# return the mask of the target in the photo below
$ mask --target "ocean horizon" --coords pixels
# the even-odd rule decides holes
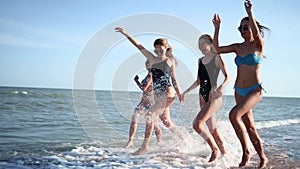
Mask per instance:
[[[23,89],[21,88],[28,89],[45,89],[62,90],[68,90],[91,91],[114,92],[131,92],[142,93],[141,91],[137,90],[117,90],[99,89],[88,89],[84,88],[78,89],[62,87],[47,87],[29,86],[0,86],[0,88],[16,88]],[[268,94],[266,91],[264,94],[264,97],[279,98],[299,98],[300,100],[300,96],[291,96],[273,95],[268,95]],[[190,92],[191,95],[197,95],[197,91],[195,90]],[[234,94],[224,94],[224,96],[234,96]]]

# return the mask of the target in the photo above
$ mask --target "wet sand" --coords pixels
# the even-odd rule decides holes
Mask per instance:
[[[269,161],[267,165],[266,169],[300,169],[300,160],[298,161],[292,160],[290,159],[286,156],[278,155],[271,152],[266,152],[267,157]],[[245,167],[241,167],[244,169],[253,169],[257,168],[260,162],[259,158],[257,154],[253,154],[255,155],[252,155],[251,162]],[[237,166],[231,167],[229,168],[232,169],[239,169],[238,164],[237,162]]]

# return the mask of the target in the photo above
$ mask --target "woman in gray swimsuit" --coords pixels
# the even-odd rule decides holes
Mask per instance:
[[[218,132],[216,123],[215,114],[222,104],[222,94],[225,87],[229,83],[229,78],[225,64],[220,56],[215,51],[213,46],[213,42],[211,36],[205,34],[200,37],[198,43],[200,49],[204,56],[205,57],[200,58],[198,62],[199,63],[197,80],[182,94],[182,99],[184,99],[186,94],[200,85],[199,94],[199,101],[201,110],[197,115],[193,123],[193,127],[196,132],[208,143],[212,151],[211,158],[210,156],[209,162],[213,162],[218,156],[220,150],[222,154],[226,153],[223,143]],[[217,86],[217,81],[220,70],[221,70],[225,78],[221,85]],[[204,128],[205,123],[207,124],[209,131],[213,137],[213,140],[210,135]]]

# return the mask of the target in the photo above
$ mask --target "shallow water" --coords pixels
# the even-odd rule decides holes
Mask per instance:
[[[179,127],[180,131],[187,135],[185,144],[175,135],[161,124],[163,134],[162,143],[156,145],[154,136],[151,142],[151,151],[141,156],[130,155],[142,144],[144,129],[143,120],[139,125],[133,147],[127,149],[123,148],[128,138],[128,130],[133,109],[140,100],[141,93],[129,92],[91,91],[78,91],[54,89],[13,88],[0,87],[0,106],[1,113],[0,124],[0,168],[228,168],[237,166],[241,157],[241,148],[238,140],[228,119],[228,113],[234,104],[233,96],[223,96],[223,106],[217,113],[218,126],[228,151],[227,155],[219,158],[216,162],[211,164],[207,163],[210,153],[209,147],[200,136],[193,131],[191,124],[199,109],[197,95],[188,95],[184,104],[179,104],[177,100],[171,107],[171,115],[173,120]],[[262,101],[254,110],[254,116],[260,137],[264,142],[264,147],[270,160],[270,168],[296,168],[300,166],[300,143],[299,139],[300,119],[300,99],[294,98],[281,98],[265,97]],[[250,166],[256,166],[258,162],[255,152],[252,146],[253,157]]]

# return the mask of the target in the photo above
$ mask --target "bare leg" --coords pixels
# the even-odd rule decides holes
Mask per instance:
[[[174,133],[181,139],[184,140],[184,136],[183,135],[178,128],[176,124],[174,124],[170,117],[170,109],[168,108],[166,109],[165,110],[160,116],[159,116],[164,125]]]
[[[198,114],[195,120],[194,119],[193,127],[196,132],[205,140],[206,140],[210,147],[212,151],[211,158],[210,156],[209,162],[212,162],[217,159],[218,153],[218,149],[216,144],[206,131],[204,129],[204,119],[202,122],[203,116],[205,114],[201,114],[203,109],[198,113]]]
[[[135,153],[134,151],[133,155],[141,155],[149,151],[150,150],[149,145],[150,141],[154,126],[154,123],[152,118],[149,114],[148,116],[147,114],[146,121],[145,135],[144,140],[142,145]],[[150,111],[149,113],[151,113]]]
[[[215,142],[204,129],[204,123],[208,121],[207,120],[211,118],[220,106],[220,100],[211,99],[213,100],[208,102],[208,103],[203,104],[205,105],[200,107],[202,107],[201,110],[196,117],[194,121],[193,126],[194,130],[206,140],[210,147],[212,151],[211,158],[210,156],[209,162],[212,162],[217,159],[219,152],[219,151]],[[208,123],[210,128],[214,127],[213,126],[213,123]]]
[[[133,145],[133,141],[137,128],[137,120],[139,116],[139,112],[140,113],[138,108],[136,108],[133,117],[132,115],[132,119],[130,127],[129,135],[129,139],[127,143],[124,147],[125,148],[131,147]]]
[[[250,112],[248,113],[242,117],[242,119],[245,125],[249,135],[251,141],[254,147],[260,158],[260,163],[259,168],[263,168],[267,166],[268,160],[264,152],[261,140],[259,137],[258,133],[255,126],[252,111],[248,111]]]
[[[247,163],[250,159],[251,158],[249,149],[246,137],[245,128],[241,121],[241,117],[237,117],[237,113],[238,114],[235,110],[236,107],[231,110],[230,115],[229,113],[231,123],[241,144],[243,152],[242,161],[239,165],[239,167],[242,167],[247,165]]]
[[[154,124],[154,128],[157,140],[157,143],[160,143],[161,142],[162,134],[161,130],[158,123],[157,122]]]
[[[183,140],[184,140],[184,136],[183,135],[180,131],[175,123],[171,120],[170,113],[170,108],[169,108],[173,103],[175,99],[175,97],[168,97],[167,100],[164,111],[159,116],[159,117],[165,126],[178,136],[180,138]]]
[[[230,112],[229,117],[232,125],[239,139],[242,146],[243,152],[242,162],[238,165],[241,167],[246,166],[251,157],[246,137],[246,130],[244,125],[241,119],[244,115],[248,114],[254,106],[258,104],[262,97],[260,90],[255,90],[250,93],[244,98],[243,99],[240,95],[236,93],[235,96],[237,104]]]
[[[128,148],[132,146],[133,146],[133,142],[134,136],[136,132],[137,127],[137,123],[134,121],[132,121],[130,126],[129,139],[127,143],[124,147],[124,148]]]
[[[214,115],[206,121],[207,127],[208,125],[209,130],[215,141],[219,149],[223,155],[226,154],[226,150],[225,150],[223,142],[219,134],[218,130],[216,126],[216,122],[215,115]]]
[[[150,109],[150,110],[146,115],[146,122],[145,135],[144,140],[142,145],[137,151],[132,154],[135,155],[141,155],[149,151],[150,150],[149,145],[151,138],[154,127],[154,120],[155,122],[158,118],[158,112],[163,112],[165,107],[165,102],[161,101],[161,102],[156,100],[154,104]]]
[[[210,147],[211,147],[212,153],[210,158],[208,162],[212,162],[216,160],[218,156],[219,152],[217,146],[216,147],[215,143],[212,138],[209,138],[206,140]]]
[[[206,122],[207,126],[208,126],[209,130],[213,137],[213,139],[207,140],[208,143],[211,147],[211,143],[209,142],[215,142],[217,145],[222,154],[226,154],[224,152],[225,150],[224,149],[222,139],[221,141],[220,137],[217,137],[216,132],[217,131],[216,124],[215,115],[211,115],[213,116],[209,118]],[[212,154],[210,159],[209,162],[212,161],[217,158],[218,154],[218,151],[212,151]],[[223,147],[220,147],[221,146]]]

